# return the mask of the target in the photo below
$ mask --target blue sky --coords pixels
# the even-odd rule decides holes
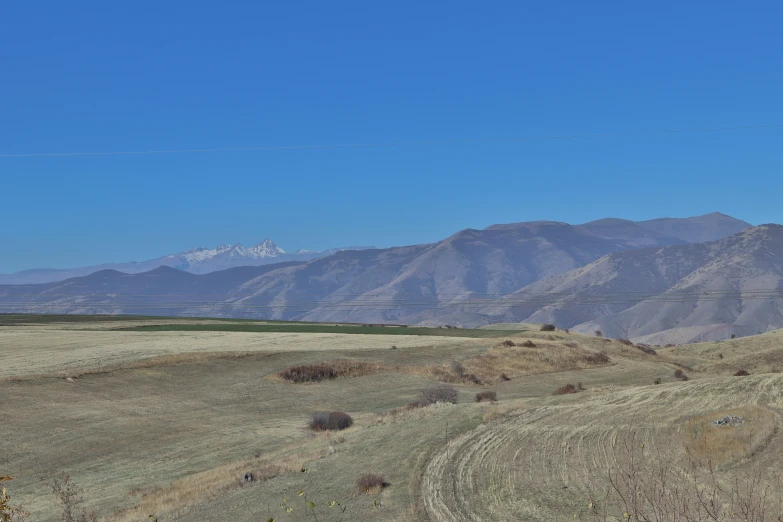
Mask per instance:
[[[69,267],[111,261],[140,260],[201,245],[241,242],[249,245],[268,236],[287,249],[364,245],[387,246],[435,241],[463,228],[480,228],[494,223],[546,219],[577,223],[608,216],[636,219],[724,212],[754,223],[782,222],[783,128],[479,143],[430,143],[435,141],[783,124],[783,34],[780,30],[781,2],[549,2],[32,2],[10,1],[0,4],[0,154],[129,151],[424,141],[421,145],[145,155],[0,157],[0,273],[35,267]]]

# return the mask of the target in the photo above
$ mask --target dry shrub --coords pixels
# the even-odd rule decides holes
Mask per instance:
[[[593,352],[584,354],[584,359],[587,364],[596,366],[609,364],[611,360],[607,354],[602,352]]]
[[[749,376],[750,374],[746,370],[742,369],[734,373],[734,376]]]
[[[434,404],[439,402],[456,404],[458,401],[458,391],[452,386],[445,384],[439,384],[425,388],[420,391],[419,401],[425,405]]]
[[[654,380],[654,384],[661,384],[662,382],[662,378],[658,377]]]
[[[308,425],[310,429],[314,431],[337,430],[343,430],[353,426],[353,419],[348,413],[339,411],[334,412],[317,412],[312,414]]]
[[[544,324],[540,327],[540,331],[554,331],[556,330],[556,326],[553,324]]]
[[[595,330],[594,332],[595,336],[599,337],[603,337],[603,334],[601,330]]]
[[[680,380],[685,381],[689,380],[688,376],[684,373],[682,369],[676,369],[674,373],[674,377]]]
[[[560,395],[577,393],[584,390],[581,382],[575,386],[569,383],[557,389],[552,395]]]
[[[466,373],[466,369],[461,363],[454,361],[448,367],[440,366],[436,366],[430,367],[430,373],[437,378],[437,379],[446,383],[463,384],[468,384],[481,385],[482,383],[478,376],[473,373]]]
[[[11,498],[3,484],[4,482],[12,480],[12,477],[2,476],[0,479],[0,522],[25,522],[29,514],[20,507],[11,504]]]
[[[344,377],[356,377],[376,373],[382,370],[381,365],[362,362],[352,361],[334,361],[332,362],[326,362],[298,365],[278,372],[278,376],[285,380],[296,383],[319,382]]]
[[[505,373],[501,373],[500,375],[500,379],[503,381],[508,381],[512,379]]]
[[[617,339],[617,341],[624,345],[633,346],[633,342],[627,339]]]
[[[380,491],[386,484],[384,476],[379,474],[362,474],[357,480],[357,489],[365,493],[371,493]]]
[[[514,347],[516,344],[511,340],[504,340],[501,344],[506,347]]]
[[[636,345],[635,344],[636,348],[649,355],[657,355],[657,354],[656,350],[651,347],[650,345],[641,343]]]
[[[497,401],[497,393],[494,391],[484,391],[476,394],[475,399],[476,402],[493,402]]]
[[[536,347],[536,346],[531,340],[527,340],[522,343],[521,342],[521,346],[531,348]]]

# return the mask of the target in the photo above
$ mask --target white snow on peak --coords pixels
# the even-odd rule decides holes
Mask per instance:
[[[268,238],[248,249],[239,243],[234,245],[222,244],[212,249],[200,247],[177,254],[168,255],[166,258],[174,258],[181,257],[190,265],[195,265],[206,262],[220,255],[224,255],[233,258],[240,258],[245,257],[250,259],[254,259],[275,257],[287,253]]]

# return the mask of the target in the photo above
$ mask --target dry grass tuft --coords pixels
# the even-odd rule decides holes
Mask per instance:
[[[358,478],[356,483],[357,489],[365,493],[377,493],[386,486],[385,477],[379,474],[363,474]]]
[[[576,385],[570,384],[570,383],[560,387],[552,395],[560,395],[577,393],[584,390],[581,382]]]

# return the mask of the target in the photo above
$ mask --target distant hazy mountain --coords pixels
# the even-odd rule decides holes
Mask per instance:
[[[166,266],[197,274],[202,274],[239,266],[254,266],[293,261],[305,261],[327,256],[342,250],[361,250],[375,247],[356,247],[338,248],[321,251],[299,250],[293,253],[287,253],[268,238],[251,247],[247,248],[240,244],[228,245],[224,244],[211,249],[202,247],[141,262],[113,263],[67,269],[33,269],[0,276],[0,284],[34,284],[59,281],[74,277],[84,276],[102,270],[115,270],[127,273],[139,273],[149,271],[161,266]]]
[[[192,271],[210,272],[199,276],[165,265],[147,273],[129,274],[107,269],[84,277],[40,285],[0,286],[0,311],[76,313],[135,313],[167,315],[242,317],[341,322],[387,322],[413,324],[453,324],[467,327],[502,321],[551,322],[585,332],[601,329],[607,336],[643,339],[649,342],[675,342],[754,333],[783,326],[783,301],[759,298],[758,289],[783,290],[783,226],[767,225],[747,229],[746,223],[718,214],[665,222],[664,231],[651,229],[645,224],[609,218],[576,226],[555,222],[533,222],[491,226],[484,230],[465,229],[438,243],[385,249],[345,250],[314,259],[210,271],[236,259],[280,260],[285,255],[269,241],[247,250],[239,246],[197,250],[160,259],[173,259]],[[708,243],[689,244],[688,239],[713,236],[741,227],[742,232]]]

